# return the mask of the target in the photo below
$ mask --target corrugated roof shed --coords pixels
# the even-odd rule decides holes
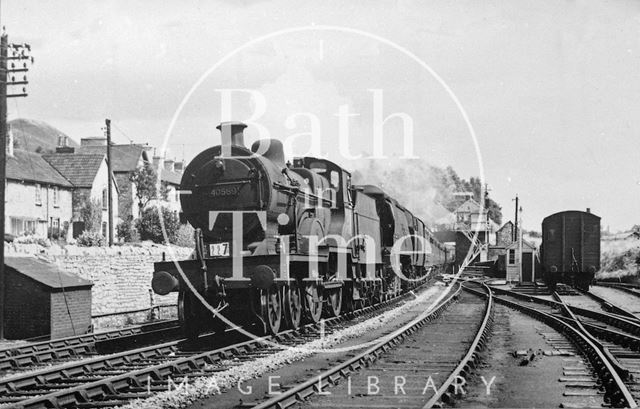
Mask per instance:
[[[52,289],[63,289],[86,287],[94,286],[92,282],[59,269],[55,264],[31,257],[5,257],[5,266],[18,272]]]
[[[73,187],[69,180],[68,180],[40,155],[36,153],[16,149],[13,156],[7,155],[6,170],[6,175],[7,179],[23,181],[30,181],[38,183],[50,184],[67,187]]]
[[[105,158],[105,154],[87,154],[65,153],[52,154],[42,155],[45,160],[54,167],[67,179],[75,186],[80,187],[90,187],[92,186],[98,171]]]
[[[144,147],[141,145],[133,144],[125,145],[111,145],[112,169],[113,172],[133,172],[137,167],[139,161],[144,152]],[[104,146],[83,146],[76,150],[80,154],[101,154],[106,155],[106,145]]]

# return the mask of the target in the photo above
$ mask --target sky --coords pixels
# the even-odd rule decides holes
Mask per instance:
[[[189,160],[202,149],[221,142],[215,127],[221,120],[247,120],[257,116],[247,130],[248,141],[267,136],[283,140],[288,155],[321,154],[352,170],[370,157],[427,161],[438,166],[450,165],[464,178],[483,174],[493,199],[503,206],[505,221],[512,218],[515,194],[520,197],[524,229],[540,230],[542,218],[558,211],[591,208],[613,232],[640,223],[640,3],[636,1],[367,1],[300,2],[296,1],[66,1],[6,0],[1,3],[0,20],[12,42],[30,43],[35,61],[29,72],[29,97],[9,100],[9,118],[23,117],[45,121],[76,139],[101,135],[105,117],[112,119],[114,140],[119,143],[148,143],[168,158]]]

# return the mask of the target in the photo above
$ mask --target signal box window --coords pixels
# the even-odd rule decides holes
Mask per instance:
[[[508,263],[511,265],[515,264],[515,251],[514,249],[510,249],[509,252],[509,258]]]

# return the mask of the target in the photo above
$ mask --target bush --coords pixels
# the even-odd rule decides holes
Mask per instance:
[[[194,229],[191,225],[187,224],[181,224],[177,232],[176,236],[175,245],[183,247],[194,248],[195,244],[194,235]]]
[[[135,242],[139,241],[139,234],[135,228],[134,223],[132,219],[128,219],[119,223],[116,228],[118,237],[124,242]]]
[[[104,236],[98,232],[85,230],[81,235],[77,237],[77,245],[85,247],[100,247],[105,246],[106,240]]]
[[[141,240],[150,240],[156,243],[162,244],[167,242],[171,243],[175,243],[180,224],[176,213],[166,207],[162,207],[159,212],[157,207],[151,207],[144,210],[141,217],[136,220],[136,227],[139,233]],[[167,237],[165,239],[160,221],[159,213],[162,213],[162,216]]]
[[[14,243],[27,244],[37,244],[44,247],[51,247],[51,241],[44,237],[37,235],[22,235],[24,236],[19,236],[14,239]]]

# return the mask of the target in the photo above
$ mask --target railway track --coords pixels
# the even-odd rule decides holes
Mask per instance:
[[[0,350],[0,373],[5,375],[14,371],[45,364],[51,364],[92,356],[105,351],[113,352],[118,349],[124,349],[163,337],[173,336],[177,335],[179,328],[177,320],[172,320],[118,329],[114,330],[44,341],[35,342],[15,347]]]
[[[458,382],[468,376],[479,360],[478,352],[484,348],[492,321],[492,299],[489,293],[482,297],[463,292],[459,284],[434,310],[424,312],[412,321],[382,338],[368,349],[266,400],[255,405],[254,409],[275,408],[284,408],[303,403],[319,408],[387,406],[392,407],[429,407],[439,401],[451,402],[457,389]],[[403,394],[386,393],[382,395],[370,393],[370,379],[376,379],[376,388],[397,388],[400,375]],[[425,381],[433,386],[425,388]],[[437,325],[428,325],[437,319]],[[428,394],[420,393],[427,388]],[[453,339],[451,333],[457,333]]]
[[[601,308],[585,308],[574,305],[571,306],[572,311],[584,319],[590,319],[596,322],[603,323],[635,336],[640,336],[640,322],[628,317],[606,311]],[[497,294],[503,295],[518,302],[528,305],[533,309],[537,305],[545,305],[550,308],[546,311],[561,316],[560,311],[563,305],[556,300],[524,294],[497,287],[491,286],[491,289]]]
[[[623,331],[607,326],[603,326],[602,323],[592,320],[578,319],[572,313],[572,308],[565,304],[565,310],[571,316],[574,326],[581,327],[594,338],[594,341],[598,343],[601,350],[607,355],[621,377],[636,402],[640,401],[640,337],[631,335]],[[560,302],[564,302],[562,297],[556,296]]]
[[[640,289],[637,285],[621,283],[614,283],[598,282],[597,285],[592,285],[590,291],[595,294],[603,298],[608,300],[613,304],[620,306],[624,306],[624,308],[633,314],[636,318],[640,317]]]
[[[610,313],[603,313],[567,304],[565,299],[571,297],[554,294],[555,301],[527,296],[502,289],[492,288],[494,292],[502,294],[494,298],[499,302],[541,319],[567,334],[589,360],[606,390],[605,398],[610,405],[617,407],[637,407],[636,399],[640,398],[640,385],[634,381],[633,375],[640,372],[640,355],[636,352],[640,347],[640,338],[638,334],[638,323]]]
[[[231,329],[224,334],[213,334],[202,337],[195,343],[183,339],[100,357],[91,358],[0,380],[0,407],[35,408],[50,408],[73,407],[84,408],[121,406],[135,399],[143,399],[168,388],[171,382],[180,383],[187,377],[191,379],[208,376],[253,359],[263,356],[325,336],[359,320],[364,320],[395,306],[412,295],[407,293],[386,302],[335,318],[324,320],[319,324],[309,324],[298,330],[289,330],[273,336],[247,340],[237,330]]]

